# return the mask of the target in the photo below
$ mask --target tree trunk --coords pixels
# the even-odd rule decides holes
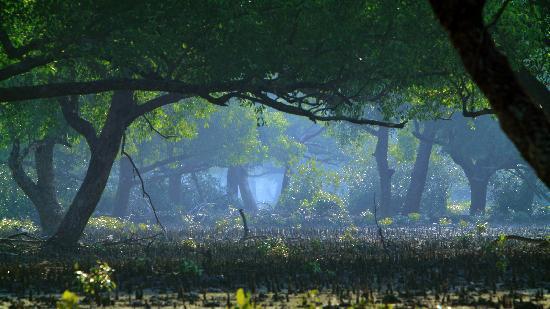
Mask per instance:
[[[227,177],[226,190],[228,197],[232,200],[237,200],[238,196],[238,174],[237,167],[229,167],[227,173]]]
[[[34,183],[24,170],[21,162],[24,158],[20,156],[19,143],[16,141],[13,145],[8,164],[14,179],[18,185],[32,202],[36,208],[39,218],[43,233],[47,235],[53,234],[61,220],[63,211],[57,200],[57,196],[55,186],[55,177],[53,163],[53,155],[55,143],[53,139],[48,138],[38,144],[35,150],[35,168],[38,182]]]
[[[249,212],[253,213],[257,212],[257,205],[254,197],[251,190],[250,185],[248,181],[248,176],[247,172],[245,168],[241,166],[237,167],[238,182],[239,190],[243,204],[245,210]]]
[[[206,202],[206,199],[203,191],[198,177],[196,173],[195,172],[191,172],[191,177],[196,188],[199,199],[200,202],[202,203]]]
[[[498,119],[502,129],[516,146],[521,154],[532,166],[541,180],[550,187],[550,122],[546,116],[540,104],[536,104],[537,98],[545,96],[531,94],[529,89],[523,87],[511,67],[506,56],[499,52],[483,20],[483,10],[486,0],[430,0],[431,5],[442,26],[448,31],[450,39],[462,60],[465,68],[477,85],[487,98]],[[545,88],[546,96],[548,98],[548,90]]]
[[[128,216],[130,194],[133,187],[133,168],[128,158],[124,156],[120,158],[119,167],[119,177],[118,181],[117,190],[113,207],[113,216],[121,218]]]
[[[182,203],[182,186],[181,181],[182,175],[180,174],[173,174],[175,175],[170,175],[168,179],[168,191],[170,202],[174,205],[181,205]]]
[[[119,150],[124,132],[131,120],[129,116],[130,112],[134,106],[133,93],[126,91],[120,91],[114,93],[106,121],[98,138],[89,133],[93,128],[89,123],[83,128],[85,120],[81,118],[76,120],[69,118],[68,121],[77,131],[86,133],[86,139],[91,149],[91,155],[87,172],[83,181],[65,216],[59,226],[56,232],[49,240],[49,245],[62,246],[72,246],[76,245],[83,232],[86,225],[89,219],[93,213],[100,199],[108,180],[111,169]],[[66,118],[71,117],[68,111],[63,111]],[[84,129],[89,131],[84,132]]]
[[[287,165],[285,168],[282,182],[280,192],[280,194],[283,194],[288,188],[290,184],[291,171],[289,166]]]
[[[425,187],[430,157],[433,146],[436,130],[434,122],[425,122],[425,129],[418,147],[416,158],[412,172],[409,186],[407,192],[404,204],[404,211],[406,214],[413,213],[419,213],[422,195]]]
[[[380,199],[379,203],[380,207],[380,216],[391,216],[395,214],[395,212],[392,208],[391,201],[391,178],[395,170],[389,168],[388,161],[388,153],[389,131],[388,127],[379,127],[378,131],[376,132],[377,140],[376,148],[374,154],[376,160],[380,184]]]
[[[483,175],[472,174],[467,176],[470,186],[471,194],[471,198],[470,215],[475,215],[484,214],[485,212],[487,196],[487,191],[489,179],[490,177]]]

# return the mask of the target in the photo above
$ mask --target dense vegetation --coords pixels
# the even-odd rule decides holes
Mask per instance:
[[[47,306],[76,307],[76,292],[91,302],[111,301],[109,292],[142,295],[145,288],[177,294],[177,302],[196,292],[229,293],[245,287],[257,304],[261,294],[284,292],[287,306],[294,291],[304,293],[303,307],[331,301],[332,296],[360,307],[399,301],[411,305],[481,305],[480,300],[466,301],[468,288],[483,287],[478,296],[490,303],[519,302],[517,290],[530,288],[531,305],[547,305],[550,186],[550,7],[546,1],[509,0],[359,1],[158,1],[38,1],[0,0],[0,289],[20,298],[31,293],[59,293],[68,290],[61,301],[49,295],[42,300]],[[237,306],[247,307],[251,296],[239,290]],[[436,291],[437,297],[426,296],[428,290]]]

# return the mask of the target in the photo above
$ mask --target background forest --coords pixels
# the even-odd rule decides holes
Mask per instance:
[[[60,302],[50,294],[42,300],[48,307],[75,308],[79,298],[70,289],[86,296],[83,304],[114,305],[119,302],[173,306],[195,304],[232,307],[229,291],[238,289],[236,309],[267,301],[292,303],[291,297],[302,297],[302,307],[338,304],[360,308],[377,304],[497,306],[548,306],[550,195],[550,6],[549,0],[387,0],[349,1],[328,0],[224,1],[0,0],[0,305],[23,306],[37,292],[55,293],[67,289]]]
[[[236,105],[225,108],[201,107],[197,104],[195,110],[162,109],[155,117],[173,117],[178,125],[152,128],[145,119],[127,130],[125,150],[133,161],[143,181],[143,185],[127,156],[118,157],[93,217],[107,216],[140,223],[156,224],[152,206],[156,209],[160,222],[170,229],[209,228],[231,225],[238,228],[242,225],[237,210],[241,208],[250,216],[249,225],[258,228],[290,227],[341,228],[374,224],[374,202],[378,204],[378,218],[397,224],[429,224],[447,220],[449,224],[472,219],[504,224],[549,223],[549,193],[498,127],[496,120],[489,117],[466,119],[459,115],[448,120],[416,121],[403,129],[371,128],[353,124],[313,123],[305,119],[270,110],[256,114],[252,108]],[[2,165],[2,216],[7,219],[31,219],[38,228],[41,223],[56,220],[54,214],[61,214],[74,197],[85,174],[89,155],[84,143],[76,137],[61,136],[67,141],[44,140],[23,151],[29,154],[14,158],[15,143],[4,149],[4,159],[12,163]],[[50,192],[44,189],[33,195],[33,187],[54,187]],[[46,204],[39,198],[50,198],[52,204]],[[27,185],[37,179],[43,183]]]

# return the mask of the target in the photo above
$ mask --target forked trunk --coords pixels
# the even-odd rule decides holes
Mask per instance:
[[[241,197],[245,211],[250,212],[257,212],[257,207],[256,202],[251,190],[250,186],[248,182],[248,178],[247,173],[245,168],[241,166],[228,167],[227,180],[227,193],[230,198],[235,200],[237,200],[239,192]]]
[[[91,133],[93,127],[82,118],[76,119],[74,108],[70,110],[67,105],[63,107],[64,115],[73,128],[84,134],[91,149],[91,155],[87,171],[84,179],[66,214],[55,233],[48,241],[51,247],[75,246],[82,234],[89,219],[93,213],[100,199],[108,180],[114,162],[121,145],[121,141],[125,130],[130,122],[129,115],[134,105],[133,92],[119,91],[114,94],[107,118],[100,135],[96,137],[95,132]]]
[[[404,204],[404,211],[406,214],[413,213],[420,213],[420,208],[422,195],[425,187],[427,175],[429,167],[429,162],[436,130],[434,124],[430,122],[426,122],[425,129],[419,144],[415,161],[411,176],[410,183],[407,192]]]
[[[53,163],[53,155],[55,143],[53,139],[46,139],[37,145],[35,151],[35,168],[38,182],[34,183],[24,170],[22,164],[23,157],[20,154],[18,141],[14,143],[8,164],[14,179],[18,185],[32,202],[36,209],[39,217],[42,230],[44,234],[49,235],[53,234],[61,220],[63,211],[57,200],[55,185],[55,177]]]

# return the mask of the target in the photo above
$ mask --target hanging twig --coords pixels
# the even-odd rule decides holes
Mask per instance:
[[[124,134],[122,139],[121,150],[121,155],[123,155],[127,157],[132,166],[134,171],[138,177],[141,185],[142,192],[142,196],[146,198],[148,202],[148,203],[152,210],[156,220],[156,223],[160,226],[166,236],[167,232],[166,229],[160,221],[155,207],[150,196],[146,190],[145,191],[145,187],[143,179],[139,171],[139,170],[131,157],[125,150],[126,134]]]
[[[151,122],[147,117],[145,114],[141,116],[143,117],[150,128],[150,129],[165,139],[175,138],[179,137],[176,135],[168,135],[164,134],[155,128],[153,124]]]

